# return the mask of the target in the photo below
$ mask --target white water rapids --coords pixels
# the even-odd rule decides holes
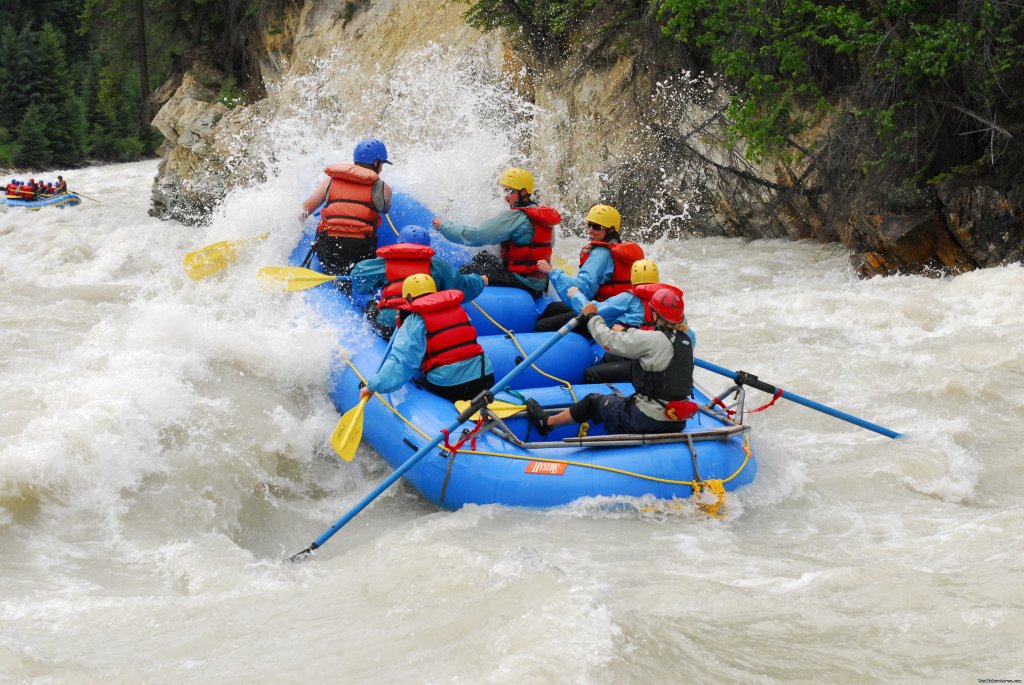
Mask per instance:
[[[548,511],[473,506],[454,513],[435,510],[408,488],[395,486],[303,564],[281,562],[310,543],[388,473],[381,459],[364,447],[352,463],[337,462],[326,443],[338,416],[324,394],[331,357],[366,343],[365,331],[353,320],[352,337],[335,341],[296,294],[264,294],[254,278],[259,265],[283,263],[298,235],[297,208],[325,161],[341,159],[366,131],[339,126],[323,149],[278,136],[275,179],[232,193],[207,228],[195,229],[146,215],[156,161],[63,172],[72,187],[96,199],[66,210],[0,210],[0,681],[23,683],[669,683],[972,682],[1024,678],[1024,455],[1024,313],[1024,268],[1018,265],[947,277],[855,278],[844,250],[810,243],[700,239],[646,243],[666,280],[682,285],[701,357],[906,434],[894,441],[784,400],[749,419],[760,470],[754,483],[730,496],[724,521],[709,520],[685,506],[658,511],[584,503]],[[395,165],[385,177],[448,217],[474,222],[501,208],[492,179],[518,153],[479,110],[464,102],[457,136],[425,129],[403,138],[400,125],[423,115],[394,108],[383,119]],[[182,254],[215,241],[249,236],[272,231],[219,276],[191,282],[181,267]],[[571,261],[582,241],[564,234],[556,252]],[[718,390],[726,380],[698,370],[701,385]],[[458,71],[436,76],[451,81],[470,77]],[[748,407],[769,399],[750,390]]]

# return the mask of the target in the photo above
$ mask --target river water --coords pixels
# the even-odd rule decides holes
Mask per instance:
[[[296,294],[262,293],[254,276],[260,265],[283,263],[299,233],[298,205],[325,160],[340,158],[363,133],[343,128],[326,150],[296,149],[277,158],[279,174],[261,185],[233,192],[204,229],[147,216],[154,161],[63,172],[72,187],[92,197],[76,209],[0,212],[0,550],[0,682],[45,683],[495,683],[945,682],[1024,678],[1024,505],[1023,267],[1015,265],[949,277],[855,278],[845,250],[804,242],[691,239],[644,243],[665,278],[686,290],[687,316],[699,335],[698,356],[906,434],[895,441],[784,400],[749,419],[760,470],[754,483],[730,496],[724,520],[704,518],[688,506],[615,506],[587,501],[547,512],[487,506],[439,512],[407,488],[396,485],[303,564],[282,561],[305,547],[389,472],[379,457],[364,447],[351,464],[336,461],[327,442],[338,416],[324,394],[331,359],[366,343],[358,322],[337,341]],[[501,207],[491,180],[515,153],[485,122],[462,122],[468,133],[434,156],[398,135],[386,177],[452,218],[475,222]],[[232,267],[201,282],[187,279],[180,263],[184,253],[215,241],[264,233],[271,238],[251,244]],[[556,252],[571,260],[582,239],[565,234]],[[718,391],[726,380],[698,370],[701,385]],[[439,181],[438,158],[455,171]],[[750,390],[748,407],[769,399]]]

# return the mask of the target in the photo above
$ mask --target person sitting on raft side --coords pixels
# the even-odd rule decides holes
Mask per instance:
[[[561,301],[549,304],[538,319],[535,330],[539,332],[556,331],[576,315],[567,303],[569,299],[568,289],[574,287],[588,300],[602,301],[631,289],[631,271],[633,263],[645,257],[642,248],[634,242],[623,243],[620,238],[621,216],[615,208],[609,205],[597,204],[590,209],[586,217],[589,233],[589,242],[584,244],[580,252],[579,269],[576,276],[571,276],[560,269],[556,269],[547,261],[538,261],[537,266],[540,271],[548,276]]]
[[[596,304],[598,313],[616,331],[632,328],[652,329],[653,319],[649,302],[654,293],[663,288],[668,288],[683,297],[682,291],[675,286],[660,282],[657,264],[653,260],[643,259],[635,262],[631,270],[632,290],[621,293]],[[631,360],[607,351],[601,361],[585,370],[583,379],[585,383],[611,383],[630,381]],[[578,313],[587,302],[578,289],[568,288],[570,306]],[[687,334],[695,348],[696,342],[695,333],[688,329]]]
[[[542,260],[551,261],[555,228],[561,219],[560,213],[552,207],[539,205],[532,198],[534,183],[532,174],[524,169],[509,168],[500,175],[498,182],[503,189],[505,202],[509,205],[509,211],[504,211],[474,227],[434,218],[431,225],[450,241],[469,246],[501,245],[501,258],[487,251],[478,252],[471,261],[459,269],[464,273],[475,273],[488,276],[490,285],[520,288],[529,292],[536,298],[546,291],[548,282],[545,274],[538,270],[537,263]]]
[[[376,138],[359,141],[353,150],[353,164],[333,164],[323,170],[327,176],[303,203],[303,218],[311,214],[324,202],[317,228],[314,249],[325,273],[336,276],[347,275],[357,262],[373,257],[377,244],[377,232],[384,215],[391,210],[392,189],[379,177],[384,164],[391,164],[384,143]],[[348,281],[339,283],[339,288],[348,291]]]
[[[399,231],[398,242],[376,249],[377,257],[359,262],[351,272],[352,291],[362,294],[369,294],[383,288],[380,299],[367,305],[366,316],[371,326],[380,337],[387,339],[393,335],[396,327],[398,310],[407,304],[401,293],[405,277],[418,273],[429,273],[439,290],[457,290],[463,293],[465,302],[473,300],[480,294],[487,283],[487,277],[474,274],[463,275],[454,267],[434,255],[434,251],[430,246],[430,232],[426,228],[415,225],[406,225]]]
[[[421,371],[424,375],[422,385],[428,390],[452,402],[472,399],[494,384],[493,366],[477,339],[477,333],[461,304],[464,295],[456,290],[437,291],[433,278],[425,274],[415,274],[405,278],[401,292],[407,303],[399,313],[399,324],[389,353],[377,374],[359,391],[361,400],[375,393],[388,393],[398,389]]]
[[[67,183],[60,174],[57,178],[57,183],[55,189],[55,194],[59,195],[68,193]]]
[[[651,305],[654,315],[654,330],[631,329],[623,331],[612,331],[599,314],[596,304],[591,302],[582,308],[582,314],[590,316],[588,326],[594,339],[606,349],[631,360],[632,383],[637,391],[629,397],[592,393],[555,415],[549,417],[534,398],[527,399],[526,405],[530,420],[541,436],[545,436],[559,426],[587,421],[605,424],[607,434],[655,434],[681,431],[687,419],[694,415],[699,408],[691,399],[693,384],[694,357],[684,318],[684,303],[682,297],[671,289],[664,288],[652,295]]]

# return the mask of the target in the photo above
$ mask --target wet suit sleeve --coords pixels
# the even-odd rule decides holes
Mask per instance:
[[[453,266],[435,257],[431,262],[431,274],[439,290],[455,289],[464,293],[464,302],[468,302],[479,296],[485,286],[482,277],[476,274],[462,274]]]
[[[504,211],[475,227],[448,221],[442,222],[439,230],[444,237],[453,242],[470,246],[481,246],[497,244],[510,239],[519,244],[528,244],[532,238],[533,227],[524,211]]]
[[[353,291],[362,294],[370,294],[383,287],[388,283],[385,273],[385,260],[381,258],[374,258],[358,262],[350,273]]]
[[[590,256],[576,276],[570,276],[560,269],[554,270],[548,275],[562,301],[567,303],[570,299],[566,292],[571,287],[577,287],[588,300],[594,297],[600,284],[612,273],[613,265],[610,249],[601,247],[597,247],[591,251]]]
[[[385,394],[396,390],[415,376],[419,371],[426,348],[426,329],[420,316],[413,314],[408,316],[402,325],[396,332],[392,348],[377,374],[367,382],[367,387],[374,392]]]

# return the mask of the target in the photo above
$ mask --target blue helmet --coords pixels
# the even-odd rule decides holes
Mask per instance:
[[[430,234],[428,230],[421,226],[415,225],[406,225],[399,231],[398,238],[398,242],[403,243],[409,243],[428,246],[430,245]]]
[[[388,155],[387,149],[381,140],[374,138],[362,140],[356,144],[353,155],[353,159],[355,163],[371,165],[378,161],[388,164],[393,164],[387,159]]]

